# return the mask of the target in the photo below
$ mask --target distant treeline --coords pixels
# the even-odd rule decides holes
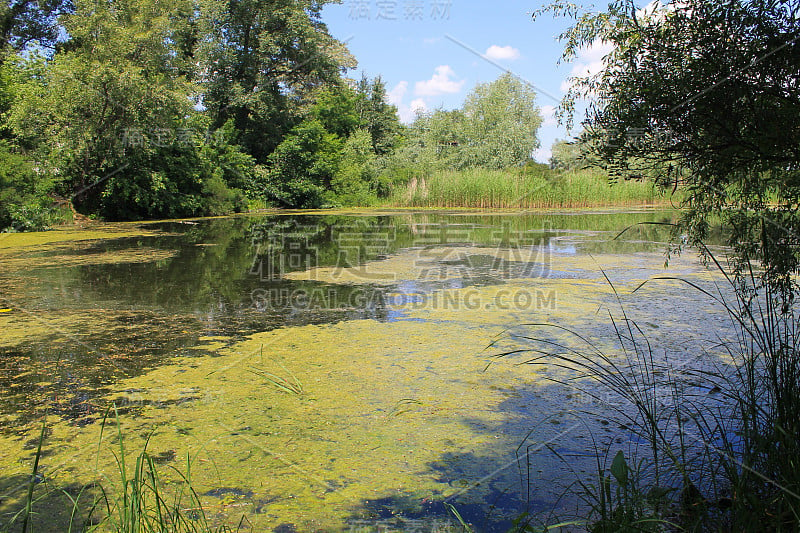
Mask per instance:
[[[325,2],[310,0],[180,0],[166,4],[155,0],[112,0],[100,3],[84,0],[11,1],[0,19],[0,230],[38,230],[73,214],[119,220],[217,215],[259,207],[314,208],[385,203],[404,196],[414,183],[432,186],[442,172],[468,171],[468,180],[481,180],[477,169],[496,172],[523,167],[539,144],[536,133],[542,121],[532,89],[510,75],[476,86],[461,109],[420,114],[411,126],[400,125],[396,108],[387,103],[386,90],[381,78],[352,80],[344,75],[357,64],[344,45],[330,35],[319,14]]]

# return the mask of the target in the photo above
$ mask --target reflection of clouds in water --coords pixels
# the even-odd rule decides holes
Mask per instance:
[[[575,245],[559,246],[552,242],[549,245],[549,251],[552,253],[566,255],[577,255],[577,248]]]
[[[546,246],[549,253],[563,255],[578,255],[578,246],[582,244],[586,241],[585,235],[570,235],[568,236],[554,236],[548,239]]]

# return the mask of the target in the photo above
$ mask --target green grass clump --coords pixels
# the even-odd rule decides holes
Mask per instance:
[[[98,463],[95,467],[99,480],[82,487],[53,487],[38,470],[46,434],[46,423],[43,422],[27,492],[21,508],[7,523],[0,527],[0,531],[28,533],[39,531],[138,533],[224,533],[232,530],[227,526],[215,526],[208,521],[199,497],[192,485],[191,473],[192,461],[188,458],[184,472],[172,466],[161,467],[147,451],[148,438],[142,450],[133,456],[127,451],[118,415],[111,419],[106,415],[102,423],[98,446]],[[99,455],[105,449],[103,432],[110,424],[116,424],[115,447],[110,449],[115,459],[116,469],[112,475],[100,474]],[[169,481],[164,478],[164,472],[171,474]]]

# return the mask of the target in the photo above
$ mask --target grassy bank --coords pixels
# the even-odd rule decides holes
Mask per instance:
[[[651,182],[627,181],[609,185],[606,175],[599,171],[589,170],[562,172],[544,170],[522,171],[494,171],[474,169],[474,170],[436,172],[425,178],[413,178],[405,184],[396,186],[386,205],[397,207],[461,207],[484,208],[544,208],[634,205],[669,202],[669,195],[657,189]]]

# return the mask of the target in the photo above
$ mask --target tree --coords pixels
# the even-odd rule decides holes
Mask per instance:
[[[578,23],[561,36],[566,43],[564,59],[569,60],[582,48],[601,42],[613,44],[613,50],[605,59],[605,68],[594,77],[577,79],[563,105],[569,111],[579,97],[595,97],[585,120],[586,136],[602,160],[632,163],[686,186],[687,198],[681,226],[696,244],[706,238],[710,216],[721,216],[732,230],[729,243],[735,249],[739,269],[746,269],[751,259],[760,260],[765,268],[762,280],[776,288],[788,302],[796,288],[792,276],[799,272],[800,220],[796,215],[800,186],[800,94],[797,72],[800,65],[800,5],[795,1],[771,0],[736,0],[729,2],[691,0],[652,4],[640,11],[628,0],[611,2],[607,12],[581,15]],[[576,14],[572,6],[556,3],[547,9],[561,13]]]
[[[311,102],[314,91],[327,84],[338,82],[342,70],[356,64],[343,44],[331,37],[320,19],[320,11],[326,2],[321,0],[201,0],[200,33],[205,36],[198,49],[202,102],[211,117],[214,129],[232,119],[238,135],[238,141],[259,163],[263,163],[291,129],[303,120],[303,106]]]
[[[466,136],[465,116],[461,110],[448,110],[438,109],[431,113],[419,115],[413,124],[410,133],[410,144],[414,151],[419,163],[429,171],[437,168],[442,169],[459,169],[463,167],[463,151],[469,141]]]
[[[182,73],[189,70],[190,57],[181,50],[187,22],[173,16],[173,10],[190,10],[191,2],[179,2],[168,7],[155,0],[116,0],[102,4],[84,0],[77,0],[73,14],[61,18],[70,40],[49,60],[33,56],[27,60],[29,75],[17,85],[15,102],[9,112],[10,124],[19,141],[29,146],[28,154],[37,169],[53,183],[50,192],[69,200],[84,213],[98,213],[109,219],[131,219],[219,214],[244,207],[240,192],[234,189],[249,181],[238,171],[253,161],[227,142],[203,143],[190,98],[194,88]]]
[[[58,17],[71,11],[72,3],[68,0],[13,0],[0,5],[0,62],[4,61],[6,56],[10,52],[20,52],[33,43],[46,48],[54,49],[59,37]]]
[[[569,142],[569,141],[557,139],[553,144],[551,148],[550,166],[554,169],[561,170],[574,170],[583,166],[584,162],[581,151],[581,145],[576,141]]]
[[[398,156],[428,169],[458,170],[470,168],[501,169],[525,164],[539,145],[537,132],[542,120],[535,103],[535,92],[511,74],[505,74],[493,82],[477,85],[467,97],[463,108],[449,111],[441,109],[419,115],[407,132],[407,140]]]
[[[581,13],[572,5],[558,2],[542,10],[575,16],[577,23],[562,35],[566,44],[563,59],[574,58],[579,49],[603,42],[613,46],[598,75],[577,80],[562,106],[571,113],[579,97],[593,99],[585,120],[586,138],[596,154],[610,164],[631,164],[657,173],[685,190],[684,210],[676,235],[684,235],[709,258],[708,249],[703,246],[712,218],[719,217],[727,229],[735,302],[726,307],[740,328],[741,345],[726,345],[735,365],[715,376],[730,402],[721,404],[721,414],[710,417],[676,411],[675,418],[697,421],[697,426],[680,426],[681,434],[704,436],[712,468],[726,477],[730,511],[721,520],[720,528],[743,530],[796,530],[800,521],[800,471],[795,460],[800,454],[800,355],[799,314],[796,305],[800,267],[800,6],[796,0],[673,0],[665,4],[655,1],[639,11],[631,0],[613,0],[605,13]],[[695,479],[710,471],[690,465],[672,455],[685,495]],[[697,375],[703,380],[714,375],[701,370]]]
[[[344,205],[369,205],[374,195],[380,191],[374,190],[377,186],[375,180],[376,176],[374,168],[376,155],[373,151],[372,139],[370,133],[367,129],[358,129],[345,141],[341,151],[341,157],[331,183],[331,190],[337,203]]]
[[[318,119],[310,118],[295,127],[285,138],[269,157],[268,164],[270,168],[265,192],[268,199],[277,202],[279,206],[293,208],[320,208],[326,204],[326,191],[330,189],[331,182],[338,169],[339,158],[342,142],[335,134],[329,133]]]
[[[348,138],[361,124],[361,120],[357,110],[357,100],[356,93],[344,84],[333,84],[320,90],[315,94],[314,101],[311,106],[309,115],[319,121],[327,131],[341,138]]]
[[[78,0],[75,12],[63,20],[72,42],[69,48],[48,62],[42,76],[33,77],[19,90],[19,101],[11,112],[11,120],[19,136],[37,138],[40,164],[63,184],[59,192],[68,198],[79,191],[76,204],[84,203],[89,210],[95,209],[103,190],[102,181],[124,179],[124,175],[117,171],[131,164],[133,153],[153,146],[149,143],[129,142],[132,134],[150,135],[155,132],[175,133],[190,110],[188,96],[190,89],[181,78],[171,75],[179,60],[169,47],[175,22],[157,1],[116,0],[112,5]]]
[[[465,130],[463,136],[467,145],[461,148],[461,167],[476,167],[494,169],[500,169],[523,164],[530,159],[534,150],[539,147],[537,132],[543,120],[535,104],[535,92],[518,78],[507,72],[493,82],[477,85],[467,97],[463,109]]]
[[[380,77],[370,80],[363,75],[356,88],[357,93],[356,108],[361,124],[366,128],[370,135],[374,153],[379,156],[386,155],[393,150],[397,142],[401,127],[396,107],[387,103],[387,96],[384,82]]]
[[[337,205],[367,205],[376,195],[388,193],[384,183],[377,179],[375,139],[386,151],[392,143],[389,114],[394,108],[385,104],[372,106],[365,95],[343,83],[329,85],[315,92],[305,120],[290,131],[267,160],[269,171],[265,191],[266,198],[283,207],[315,208]],[[380,89],[373,94],[381,94]],[[377,109],[380,113],[372,113]]]
[[[0,224],[15,224],[15,213],[69,199],[78,210],[112,219],[129,219],[219,214],[244,207],[243,193],[264,198],[265,192],[282,205],[322,206],[330,204],[339,190],[354,199],[364,190],[372,191],[374,150],[391,150],[393,131],[382,83],[367,84],[370,94],[360,94],[341,79],[341,74],[355,63],[343,45],[330,36],[319,15],[326,0],[178,0],[167,5],[157,0],[13,0],[0,14],[0,155],[6,166],[0,177]],[[368,137],[370,150],[362,151]]]

